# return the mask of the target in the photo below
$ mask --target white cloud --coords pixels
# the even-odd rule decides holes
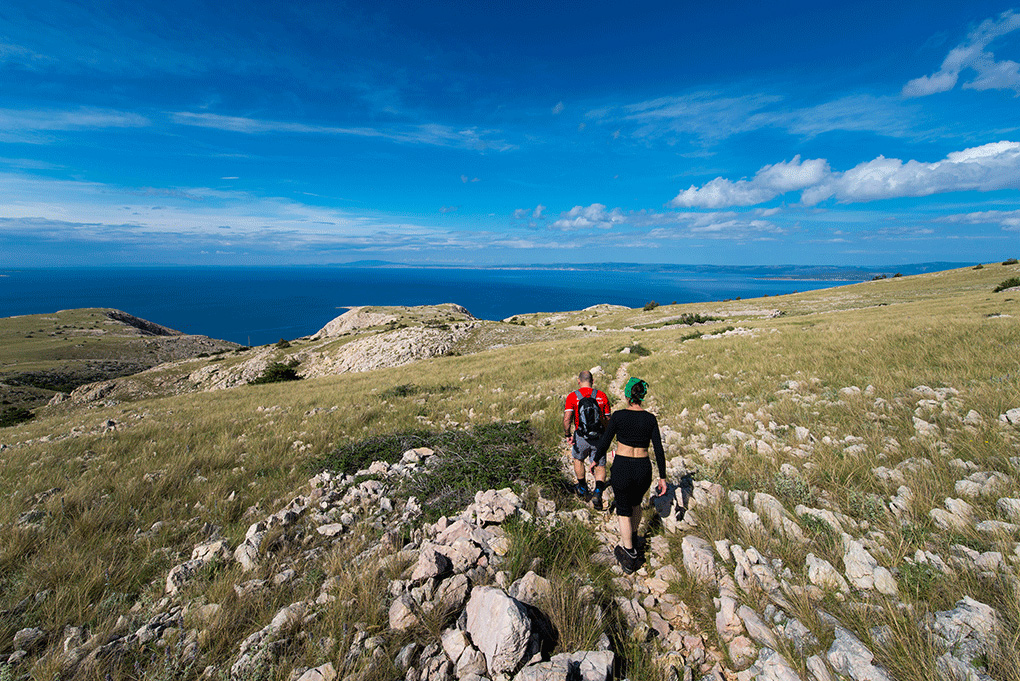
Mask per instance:
[[[589,229],[593,228],[608,229],[617,224],[624,222],[623,212],[618,207],[607,211],[605,204],[594,203],[589,206],[576,206],[569,211],[560,214],[560,218],[551,224],[551,228],[556,230],[569,231]]]
[[[83,107],[73,110],[26,110],[0,109],[0,142],[20,142],[39,143],[48,141],[47,137],[37,134],[48,132],[108,128],[134,128],[148,126],[150,121],[142,115],[106,109]]]
[[[819,183],[830,173],[828,163],[823,159],[812,159],[801,162],[799,154],[789,162],[782,162],[761,168],[751,180],[739,180],[735,182],[719,177],[698,188],[692,185],[689,189],[680,192],[669,204],[675,207],[693,207],[715,209],[733,206],[748,206],[765,202],[790,191],[801,190]]]
[[[833,173],[822,182],[805,190],[802,194],[802,202],[810,206],[831,197],[841,202],[854,202],[903,197],[916,197],[956,191],[989,191],[1007,188],[1020,188],[1020,143],[1003,141],[951,153],[942,161],[927,163],[914,160],[904,161],[882,157],[863,163],[843,173]]]
[[[986,224],[999,225],[1004,231],[1020,231],[1020,210],[1005,211],[992,210],[943,216],[939,221],[963,224]]]
[[[987,19],[969,33],[964,42],[951,50],[942,63],[940,70],[929,76],[923,76],[910,81],[902,89],[903,97],[919,97],[947,91],[955,87],[962,72],[969,69],[975,73],[974,79],[963,84],[962,88],[979,90],[994,89],[1011,89],[1020,94],[1020,64],[1010,60],[996,61],[993,53],[986,49],[993,41],[1020,28],[1020,14],[1008,9],[996,19]]]
[[[515,209],[512,213],[512,217],[515,219],[524,219],[528,218],[531,213],[530,209],[519,208],[521,209]]]
[[[635,126],[628,135],[637,139],[651,139],[668,135],[689,134],[705,142],[713,143],[736,135],[769,128],[784,130],[791,134],[810,138],[831,131],[862,131],[897,137],[905,136],[911,132],[912,108],[897,97],[877,97],[870,95],[852,95],[809,107],[793,108],[783,107],[785,97],[774,94],[750,94],[733,96],[713,91],[702,91],[675,97],[665,97],[625,106],[620,109],[604,108],[588,112],[588,118],[605,124],[616,124],[622,121]]]
[[[748,206],[763,203],[789,192],[801,190],[801,202],[810,206],[831,198],[844,203],[860,202],[899,197],[915,197],[955,191],[989,191],[1008,188],[1020,188],[1020,142],[1000,141],[948,154],[944,160],[931,163],[880,156],[843,172],[832,171],[824,158],[800,162],[799,156],[788,162],[765,166],[751,179],[733,181],[719,177],[699,187],[693,186],[680,192],[670,203],[675,207],[718,209],[733,206]]]
[[[540,204],[539,203],[534,210],[532,215],[533,219],[541,219],[544,217],[543,214],[547,207]]]
[[[552,109],[552,113],[557,115],[561,113],[565,110],[565,106],[563,102],[559,101]]]
[[[214,129],[245,134],[268,134],[275,133],[380,138],[395,142],[483,150],[508,151],[516,147],[506,141],[492,138],[496,131],[472,128],[458,129],[449,126],[436,124],[421,124],[399,129],[382,129],[360,126],[348,127],[265,120],[207,113],[173,112],[171,118],[175,124]]]

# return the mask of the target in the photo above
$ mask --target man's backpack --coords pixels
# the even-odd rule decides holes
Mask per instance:
[[[580,390],[575,391],[577,398],[577,422],[576,432],[586,439],[601,435],[604,430],[602,419],[602,410],[596,399],[596,392],[593,388],[590,396],[583,396]]]

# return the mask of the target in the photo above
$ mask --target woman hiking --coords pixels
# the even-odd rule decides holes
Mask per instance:
[[[614,437],[619,441],[612,467],[610,483],[614,492],[616,507],[622,542],[614,548],[614,554],[624,571],[629,575],[637,570],[640,562],[636,546],[637,532],[640,523],[642,499],[651,486],[652,474],[649,446],[653,447],[658,471],[656,494],[664,494],[667,486],[665,478],[665,457],[656,416],[645,410],[642,404],[647,394],[648,384],[640,379],[631,376],[624,389],[628,406],[612,413],[605,432],[597,446],[596,461],[606,455]]]

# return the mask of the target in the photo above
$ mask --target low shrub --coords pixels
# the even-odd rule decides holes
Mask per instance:
[[[843,509],[847,514],[857,518],[871,522],[876,522],[882,520],[886,517],[886,508],[882,497],[874,494],[866,493],[856,489],[850,489],[847,494],[847,507]]]
[[[5,407],[0,412],[0,427],[8,427],[31,420],[35,417],[34,413],[22,407]]]
[[[652,300],[644,305],[643,310],[646,311],[650,311],[658,307],[660,305],[656,301]]]
[[[928,563],[916,562],[905,562],[899,569],[899,576],[900,588],[916,600],[928,600],[933,591],[933,587],[941,576],[941,572],[935,567]]]
[[[640,357],[648,356],[652,354],[652,351],[637,343],[635,343],[618,349],[618,353],[629,348],[631,354]]]
[[[283,349],[291,347],[291,343],[282,337],[274,346],[279,349]]]
[[[1020,262],[1017,258],[1010,258],[1000,263],[1004,266],[1012,265],[1017,264]]]
[[[983,264],[980,264],[980,263],[971,269],[976,270],[980,270],[984,268]]]
[[[447,384],[435,386],[426,386],[411,384],[401,384],[388,389],[379,394],[381,399],[388,399],[406,397],[419,394],[431,394],[452,392],[459,389],[457,386]]]
[[[260,376],[250,381],[249,385],[255,385],[298,380],[301,378],[297,373],[295,369],[298,363],[295,360],[285,364],[280,362],[274,362],[267,366]]]
[[[1020,287],[1020,277],[1012,277],[1002,282],[993,289],[993,292],[1000,292],[1007,289],[1015,287]]]

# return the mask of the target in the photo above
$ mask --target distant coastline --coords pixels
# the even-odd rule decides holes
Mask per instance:
[[[782,295],[866,281],[881,275],[908,274],[948,268],[943,264],[900,265],[894,268],[844,268],[829,266],[734,266],[614,263],[480,267],[429,266],[368,260],[368,264],[256,267],[169,266],[84,268],[4,268],[0,296],[0,317],[91,307],[114,308],[186,333],[203,335],[249,346],[313,334],[347,308],[358,306],[407,306],[458,303],[478,318],[493,320],[506,319],[518,314],[578,310],[604,302],[638,309],[648,303],[704,303]]]

